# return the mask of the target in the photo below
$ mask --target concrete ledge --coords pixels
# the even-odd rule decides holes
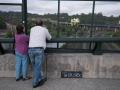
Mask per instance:
[[[79,53],[81,54],[49,54],[47,58],[48,58],[48,77],[53,78],[58,78],[62,77],[59,75],[61,75],[61,71],[82,71],[83,73],[83,78],[120,78],[120,54],[111,54],[95,55],[89,54],[85,53],[87,54],[83,54]]]
[[[0,55],[0,77],[15,77],[15,56],[12,54],[7,54],[3,55]]]
[[[47,70],[49,79],[50,78],[61,78],[61,71],[82,71],[83,73],[83,78],[118,78],[116,79],[120,78],[120,54],[111,54],[95,55],[90,54],[86,53],[72,54],[59,54],[53,53],[55,54],[48,54],[47,57],[47,66],[48,70]],[[1,55],[0,58],[0,77],[15,77],[15,56],[11,54],[7,54],[5,55]]]

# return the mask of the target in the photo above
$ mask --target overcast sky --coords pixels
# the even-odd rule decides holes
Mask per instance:
[[[87,13],[85,14],[90,13],[91,13],[92,9],[92,2],[88,1],[61,1],[61,9],[60,9],[61,11],[59,12],[63,13],[67,13],[71,15],[76,14]],[[57,13],[57,1],[54,0],[54,1],[33,0],[28,0],[28,12],[30,13],[43,14],[41,15],[48,13]],[[96,13],[102,12],[103,14],[103,15],[107,16],[111,16],[111,15],[115,16],[119,16],[120,14],[120,2],[96,2],[95,14]],[[0,10],[5,11],[20,11],[21,9],[20,7],[12,6],[0,6]],[[22,0],[0,0],[0,3],[6,2],[6,3],[10,2],[11,3],[21,3]]]

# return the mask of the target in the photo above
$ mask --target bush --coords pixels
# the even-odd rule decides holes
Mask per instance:
[[[6,25],[5,21],[1,16],[0,19],[0,29],[6,29],[7,26]]]
[[[118,32],[113,33],[113,35],[111,36],[116,37],[120,37],[120,31]]]
[[[13,32],[12,31],[8,31],[8,33],[7,31],[5,37],[8,38],[10,38],[14,37],[13,34]]]

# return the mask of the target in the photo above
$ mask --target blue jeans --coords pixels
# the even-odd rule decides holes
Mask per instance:
[[[39,82],[40,81],[41,81],[43,73],[42,69],[42,65],[44,60],[44,49],[42,48],[30,48],[29,51],[29,55],[33,68],[33,85],[37,85]]]
[[[27,77],[28,79],[28,72],[29,62],[28,55],[24,55],[16,51],[15,54],[16,52],[16,79],[19,79],[21,76],[26,79]]]

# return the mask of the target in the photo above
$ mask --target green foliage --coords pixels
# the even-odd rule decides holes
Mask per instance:
[[[4,12],[0,11],[0,17],[1,17],[7,22],[5,23],[9,23],[15,25],[16,25],[22,22],[22,16],[21,12],[10,12],[12,11],[8,12]]]
[[[6,25],[5,21],[1,16],[0,18],[0,29],[6,29]]]
[[[41,19],[45,22],[45,26],[47,27],[51,34],[53,38],[56,37],[59,29],[59,33],[60,37],[67,37],[82,36],[89,35],[88,28],[87,30],[84,28],[80,28],[79,26],[77,27],[73,27],[70,25],[69,24],[72,18],[78,18],[80,20],[80,24],[91,24],[92,20],[91,22],[92,17],[91,19],[92,14],[91,13],[87,14],[82,13],[81,15],[75,14],[77,15],[68,15],[68,13],[60,13],[60,24],[58,28],[57,23],[58,17],[56,13],[54,14],[49,14],[49,13],[44,15],[32,14],[28,13],[28,19],[27,17],[28,23],[28,33],[30,33],[30,28],[35,25],[35,20]],[[109,16],[103,16],[102,13],[98,13],[96,14],[95,12],[94,19],[95,21],[93,22],[97,25],[118,25],[118,21],[120,17],[116,17],[112,16],[108,17]],[[22,17],[20,12],[0,12],[0,16],[5,19],[6,22],[11,24],[15,25],[21,22],[22,21]],[[119,36],[119,34],[117,33],[113,33],[115,34],[112,34],[114,36]],[[6,35],[10,37],[11,35],[9,31]],[[111,34],[111,33],[106,33],[106,36],[111,36]],[[68,26],[67,24],[68,22]]]
[[[120,37],[120,31],[113,33],[113,35],[111,36],[116,37]]]
[[[107,37],[112,37],[114,33],[112,32],[106,32],[105,35]]]
[[[14,37],[13,36],[13,32],[12,31],[8,31],[8,33],[7,31],[5,37],[8,38]]]

